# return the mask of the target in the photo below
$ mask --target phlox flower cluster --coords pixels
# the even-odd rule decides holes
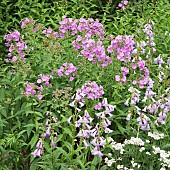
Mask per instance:
[[[58,135],[52,127],[53,124],[56,124],[56,126],[58,122],[57,118],[56,118],[51,114],[53,113],[47,112],[46,115],[48,117],[45,124],[46,128],[46,132],[40,135],[39,141],[37,142],[35,151],[31,153],[34,157],[41,157],[43,153],[43,149],[44,141],[46,138],[50,138],[51,143],[52,147],[55,147],[56,145],[55,141],[57,140]]]
[[[24,29],[25,29],[27,24],[34,25],[35,23],[35,21],[33,19],[29,18],[25,18],[25,19],[21,21],[21,28]]]
[[[36,95],[39,100],[41,100],[43,96],[42,97],[42,93],[44,89],[42,85],[40,86],[38,86],[34,83],[28,83],[27,81],[26,86],[26,90],[24,94],[29,95]]]
[[[72,36],[80,33],[84,33],[85,34],[89,37],[91,37],[93,35],[97,35],[102,41],[104,38],[104,34],[105,34],[103,25],[97,19],[95,20],[91,18],[90,18],[87,20],[83,18],[73,20],[72,18],[67,18],[66,16],[62,16],[63,20],[59,22],[60,26],[59,29],[60,33],[60,37],[65,37],[65,33],[66,35],[67,31],[70,31]]]
[[[69,80],[72,81],[73,81],[76,75],[77,68],[71,63],[64,63],[57,71],[59,77],[60,75],[60,77],[64,75],[69,76]]]
[[[45,29],[43,28],[45,27],[40,24],[35,24],[35,20],[34,20],[30,18],[26,18],[26,19],[21,21],[21,28],[24,29],[26,28],[26,25],[31,25],[31,28],[33,25],[33,30],[31,31],[36,32],[37,32],[41,31],[39,32],[45,35],[45,36],[49,38],[50,37],[59,37],[59,33],[52,30],[54,29],[50,28]]]
[[[42,31],[42,35],[43,34],[47,37],[53,36],[58,37],[59,37],[58,32],[55,32],[51,29],[53,28],[47,28],[49,29],[45,29]]]
[[[125,62],[126,63],[131,61],[131,58],[133,53],[134,47],[136,44],[133,39],[133,36],[129,36],[125,35],[124,36],[120,35],[119,34],[116,38],[111,40],[111,44],[107,49],[108,53],[114,53],[118,59],[122,62]],[[110,37],[113,38],[113,36]]]
[[[124,63],[128,63],[131,62],[128,67],[121,67],[121,69],[122,75],[115,75],[115,79],[117,82],[126,84],[127,80],[127,76],[129,73],[131,69],[134,75],[136,75],[138,70],[140,71],[140,77],[137,79],[132,81],[133,86],[134,85],[138,84],[141,89],[144,88],[145,85],[147,85],[149,77],[149,70],[145,65],[145,60],[142,60],[140,57],[136,59],[137,58],[133,58],[132,60],[132,54],[133,56],[135,52],[134,50],[135,44],[136,44],[133,39],[133,36],[122,36],[120,35],[111,41],[111,45],[108,47],[107,51],[110,53],[114,53],[120,61]]]
[[[118,5],[117,9],[118,8],[122,8],[120,9],[125,10],[128,4],[128,0],[122,0]]]
[[[92,61],[93,64],[98,63],[103,67],[105,67],[110,63],[112,63],[112,61],[110,57],[106,55],[105,50],[105,49],[101,40],[98,40],[97,42],[93,39],[89,37],[87,37],[87,35],[84,37],[79,35],[72,43],[72,44],[75,49],[76,50],[80,49],[81,50],[80,53],[90,61]]]
[[[66,18],[64,15],[63,17],[63,21],[61,21],[59,22],[60,26],[59,29],[61,33],[60,36],[63,37],[64,37],[67,31],[71,31],[71,34],[74,35],[78,34],[77,38],[72,43],[73,46],[75,50],[80,50],[81,54],[94,64],[97,63],[99,63],[102,67],[106,67],[108,64],[112,62],[111,58],[110,57],[106,55],[102,40],[104,39],[104,34],[105,34],[103,25],[97,20],[92,20],[94,19],[90,18],[87,20],[83,18],[78,19],[74,20],[71,18]],[[93,40],[93,35],[96,35],[97,37],[97,42],[94,38]],[[83,35],[80,34],[84,33],[83,34]]]
[[[27,44],[24,40],[24,39],[23,35],[22,37],[19,31],[17,30],[15,30],[9,34],[7,34],[4,36],[4,40],[6,41],[5,45],[10,48],[8,48],[9,51],[8,56],[9,60],[12,60],[14,62],[18,60],[19,58],[22,59],[23,59],[24,55],[25,57],[25,52],[24,52],[27,48]]]
[[[139,69],[140,73],[140,77],[138,79],[134,80],[133,80],[132,84],[134,85],[138,84],[140,89],[143,89],[145,86],[146,85],[148,84],[149,78],[149,70],[145,65],[145,60],[143,60],[139,57],[140,58],[136,60],[135,58],[132,60],[131,67],[134,72],[134,75],[138,74],[136,73]]]
[[[92,99],[92,100],[96,99],[101,98],[104,93],[103,88],[101,85],[99,87],[96,82],[86,81],[85,84],[82,85],[82,87],[76,90],[76,94],[71,98],[79,103],[79,104],[84,103],[85,103],[85,99],[87,98],[88,99]],[[74,100],[70,105],[74,107]]]
[[[129,74],[130,70],[132,70],[134,77],[137,73],[136,72],[140,71],[139,77],[136,78],[138,79],[131,79],[133,80],[132,83],[134,85],[139,85],[139,88],[143,89],[148,83],[149,79],[149,70],[145,65],[145,60],[143,60],[140,58],[137,60],[134,58],[129,66],[129,68],[127,67],[121,67],[122,76],[118,75],[115,76],[115,79],[117,82],[126,84],[127,80],[127,75]]]
[[[122,78],[121,79],[120,75],[116,75],[115,78],[115,80],[121,84],[122,84],[122,81],[125,85],[126,84],[127,78],[126,76],[129,72],[129,68],[125,67],[121,67],[122,74]]]
[[[141,72],[142,71],[143,71],[143,75],[141,80],[137,81],[137,80],[135,81],[139,84],[139,88],[142,88],[140,89],[144,88],[144,86],[148,84],[149,76],[149,70],[146,66],[145,68],[145,61],[143,60],[138,62],[138,66]]]
[[[37,80],[37,84],[35,83],[28,83],[27,81],[26,86],[26,92],[25,90],[24,94],[29,95],[36,95],[39,100],[41,100],[43,96],[42,95],[42,91],[43,93],[44,89],[43,85],[48,86],[50,86],[50,83],[49,82],[51,78],[52,80],[53,76],[49,75],[50,76],[46,76],[42,74],[39,75],[40,79]]]

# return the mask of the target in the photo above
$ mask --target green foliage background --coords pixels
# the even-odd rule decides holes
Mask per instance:
[[[5,66],[5,60],[7,57],[7,49],[5,46],[3,39],[4,35],[10,30],[16,29],[20,30],[20,21],[25,18],[32,18],[41,23],[47,27],[52,27],[54,31],[58,29],[58,21],[60,21],[62,16],[65,15],[74,19],[83,17],[87,19],[90,17],[99,19],[104,26],[107,34],[120,35],[127,34],[125,35],[133,34],[137,29],[140,23],[144,24],[151,20],[155,22],[155,43],[160,45],[156,46],[156,48],[159,53],[169,55],[170,43],[170,39],[164,35],[167,30],[170,34],[170,4],[168,0],[134,0],[130,1],[130,6],[124,11],[115,9],[120,0],[57,0],[53,1],[49,0],[9,0],[2,0],[0,3],[0,77],[0,85],[4,88],[0,88],[0,138],[2,138],[0,141],[3,146],[7,146],[8,150],[6,150],[0,146],[0,153],[6,156],[3,161],[11,162],[17,167],[23,170],[25,163],[27,167],[30,167],[27,156],[27,150],[32,149],[38,139],[38,135],[31,136],[31,132],[37,132],[38,126],[38,122],[46,111],[45,109],[50,105],[50,100],[44,105],[39,104],[34,101],[34,103],[29,102],[19,93],[24,90],[20,84],[23,84],[20,72],[14,76],[6,72],[9,68]],[[114,94],[115,96],[116,102],[121,102],[122,98],[120,94]],[[9,92],[5,88],[6,84],[10,90]],[[125,131],[121,126],[119,126],[120,130]],[[38,109],[35,109],[34,106],[38,106]],[[65,107],[60,107],[61,111]],[[32,115],[36,113],[36,118]],[[32,169],[35,163],[37,162],[33,162]],[[67,128],[67,134],[70,134]],[[22,152],[22,156],[21,158],[20,152]],[[30,145],[27,144],[30,140]],[[0,163],[1,161],[1,154],[0,156]],[[28,119],[24,118],[28,116]],[[21,148],[27,148],[24,150]],[[8,157],[9,153],[11,157]],[[31,114],[30,117],[27,115]],[[120,133],[116,131],[115,133]],[[29,119],[29,122],[26,121]]]

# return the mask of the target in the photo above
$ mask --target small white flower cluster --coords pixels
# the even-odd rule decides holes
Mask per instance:
[[[107,166],[111,167],[113,163],[116,163],[118,161],[122,161],[122,158],[120,157],[116,159],[113,159],[113,158],[109,160],[109,158],[107,156],[105,159],[105,164],[106,162]],[[112,156],[112,154],[110,153],[107,155]]]
[[[125,144],[117,143],[114,141],[112,141],[111,144],[112,148],[114,148],[116,150],[120,150],[120,154],[123,154],[124,150],[124,148],[122,148],[126,145]]]
[[[170,151],[167,151],[167,152],[164,150],[162,150],[158,147],[152,146],[153,150],[154,150],[153,153],[156,154],[160,154],[160,159],[159,159],[162,163],[161,162],[162,168],[161,167],[162,170],[167,169],[164,167],[166,167],[170,168],[170,157],[169,159],[170,155]]]
[[[123,165],[117,165],[117,169],[120,170],[118,169],[123,170],[121,169],[126,170],[135,170],[131,168],[130,169],[126,167]]]
[[[143,140],[137,137],[135,138],[136,137],[131,137],[131,139],[129,140],[125,139],[124,144],[130,144],[140,146],[144,146],[144,142],[142,141]]]
[[[139,164],[134,162],[134,157],[131,162],[133,168],[138,167],[136,168],[140,168],[141,165]]]
[[[159,140],[164,138],[165,137],[163,133],[159,133],[155,132],[151,133],[152,132],[148,132],[148,136],[149,136],[155,139],[155,140]]]
[[[115,159],[111,159],[109,160],[107,156],[105,159],[105,164],[106,162],[107,166],[111,167],[113,163],[117,162],[116,161]]]

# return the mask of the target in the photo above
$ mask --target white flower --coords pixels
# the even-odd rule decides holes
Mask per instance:
[[[124,166],[122,165],[117,165],[117,169],[123,169]]]
[[[164,138],[164,134],[162,133],[158,134],[160,133],[155,132],[151,133],[152,132],[148,132],[148,136],[149,136],[155,139],[156,140],[163,139]]]
[[[124,148],[124,144],[112,142],[111,146],[116,150],[120,150],[120,152],[122,155],[124,151],[123,146]]]
[[[139,151],[141,152],[145,150],[144,146],[143,148],[142,146]]]
[[[151,153],[150,152],[146,152],[147,155],[151,155]]]
[[[107,166],[111,167],[112,164],[116,162],[115,159],[111,159],[109,160],[107,156],[105,159],[105,164],[106,162]]]
[[[148,140],[146,140],[146,143],[150,143],[150,141]]]
[[[130,140],[125,139],[127,140],[124,141],[124,144],[130,144],[140,146],[144,146],[144,142],[141,140],[143,139],[141,139],[137,137],[138,138],[133,137],[132,136]]]
[[[108,128],[105,128],[105,133],[109,133],[108,134],[113,132],[114,131]]]
[[[107,138],[108,142],[113,142],[114,140],[110,137]]]

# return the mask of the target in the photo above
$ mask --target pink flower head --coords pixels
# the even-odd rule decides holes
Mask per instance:
[[[119,80],[121,80],[119,75],[116,75],[115,78],[116,81],[119,82],[121,81]]]
[[[43,97],[42,95],[37,95],[37,97],[40,101]]]
[[[13,58],[12,56],[12,61],[15,61],[13,62],[17,61],[18,58],[15,56]]]
[[[138,66],[140,70],[143,70],[145,66],[145,61],[143,60],[138,62]]]
[[[57,71],[59,77],[60,75],[60,77],[64,75],[68,76],[70,81],[73,81],[75,76],[76,76],[76,72],[77,68],[71,63],[64,63]]]

